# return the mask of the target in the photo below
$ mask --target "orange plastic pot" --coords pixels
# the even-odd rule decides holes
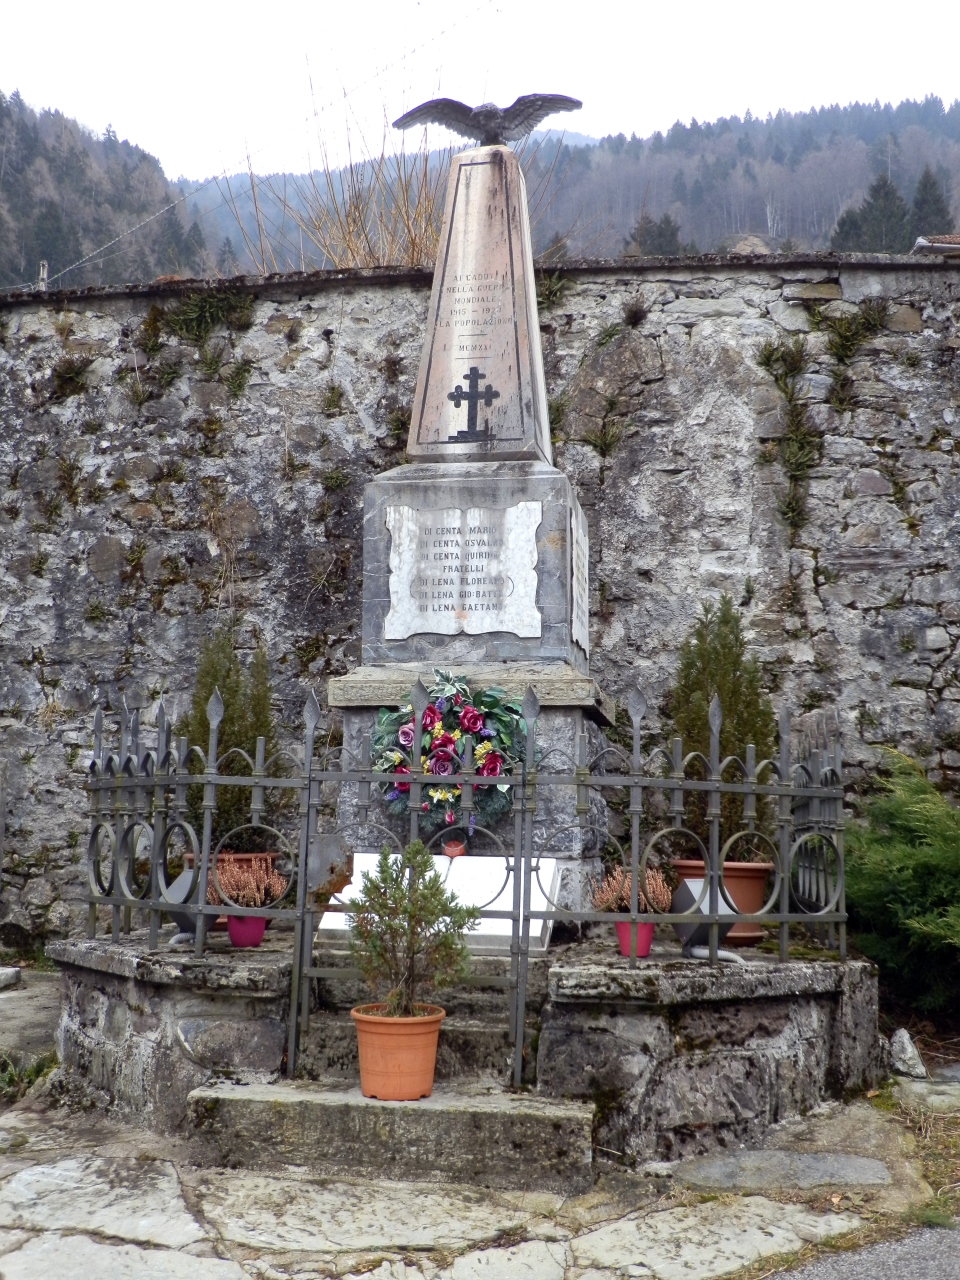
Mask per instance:
[[[425,1012],[419,1017],[390,1017],[382,1015],[384,1004],[371,1004],[353,1008],[350,1015],[357,1027],[361,1087],[362,1095],[383,1100],[407,1101],[431,1095],[433,1086],[440,1025],[446,1014],[441,1007],[429,1005],[415,1006]]]
[[[756,914],[762,910],[766,902],[768,877],[774,870],[774,864],[767,862],[752,863],[732,862],[728,860],[723,865],[723,880],[728,896],[742,914]],[[734,926],[727,934],[723,945],[736,947],[756,945],[767,937],[763,926],[755,923],[742,923]],[[705,866],[702,860],[678,860],[673,861],[674,867],[682,879],[702,879],[705,875]]]

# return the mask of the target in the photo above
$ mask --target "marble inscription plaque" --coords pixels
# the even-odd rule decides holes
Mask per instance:
[[[571,626],[571,636],[574,643],[579,645],[585,654],[589,656],[589,583],[588,579],[589,551],[588,530],[586,518],[580,504],[575,501],[571,508],[572,607]]]
[[[550,463],[551,454],[530,234],[523,176],[514,153],[505,147],[486,147],[462,153],[452,161],[444,220],[406,453],[412,460],[479,460],[539,458]]]
[[[390,534],[390,608],[384,623],[384,640],[404,639],[416,633],[471,634],[506,631],[521,637],[541,637],[543,620],[536,604],[538,582],[536,532],[542,520],[542,503],[526,501],[504,508],[415,508],[405,505],[387,506],[385,522]]]

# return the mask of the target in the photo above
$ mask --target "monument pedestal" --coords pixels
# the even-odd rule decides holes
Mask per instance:
[[[564,663],[580,674],[588,672],[588,626],[587,543],[585,519],[568,477],[545,462],[413,464],[385,473],[365,487],[362,654],[364,664],[417,662],[442,669],[500,662]]]

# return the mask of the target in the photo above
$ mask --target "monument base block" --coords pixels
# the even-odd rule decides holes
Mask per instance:
[[[362,653],[364,664],[421,663],[445,669],[502,662],[565,663],[584,675],[587,671],[589,638],[586,524],[572,485],[562,472],[541,462],[410,464],[385,473],[365,487]]]

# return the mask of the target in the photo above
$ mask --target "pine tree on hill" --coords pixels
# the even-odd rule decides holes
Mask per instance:
[[[645,212],[625,243],[626,254],[645,256],[680,256],[683,251],[679,238],[680,225],[666,212],[658,222]]]
[[[939,235],[950,234],[955,227],[943,185],[928,164],[924,169],[918,182],[913,203],[911,223],[911,238],[924,235]]]
[[[893,254],[907,252],[912,245],[910,230],[910,211],[895,185],[885,174],[881,174],[870,187],[866,199],[859,209],[846,211],[838,220],[831,242],[831,248],[836,251],[844,251]]]

